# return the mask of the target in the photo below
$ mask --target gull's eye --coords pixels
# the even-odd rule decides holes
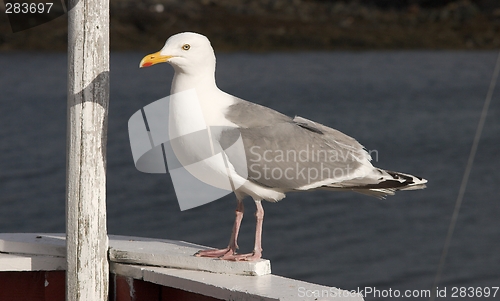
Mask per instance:
[[[190,49],[190,45],[188,44],[184,44],[182,47],[182,49],[187,51],[188,50]]]

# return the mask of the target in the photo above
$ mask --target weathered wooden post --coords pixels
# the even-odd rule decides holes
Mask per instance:
[[[67,262],[66,285],[66,300],[76,301],[80,300],[103,301],[108,299],[109,268],[107,259],[108,245],[106,226],[106,152],[107,118],[109,95],[109,5],[108,0],[69,0],[68,47],[68,112],[67,145],[66,224]]]

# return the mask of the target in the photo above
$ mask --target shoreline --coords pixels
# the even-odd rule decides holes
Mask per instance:
[[[244,0],[235,1],[221,0],[179,0],[140,2],[122,0],[110,2],[110,51],[150,51],[161,47],[170,35],[184,31],[195,31],[208,36],[215,48],[221,51],[254,51],[355,50],[490,50],[500,48],[500,8],[482,10],[470,1],[458,1],[439,8],[424,8],[414,5],[401,9],[385,9],[353,3],[297,0],[256,1],[244,6]],[[13,33],[5,13],[0,20],[0,51],[32,50],[55,51],[65,51],[67,47],[67,15],[23,31]]]

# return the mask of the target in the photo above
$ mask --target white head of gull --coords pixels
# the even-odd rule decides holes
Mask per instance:
[[[236,217],[228,246],[223,249],[199,251],[195,256],[206,257],[217,257],[222,259],[251,261],[260,259],[262,254],[261,239],[264,212],[261,201],[277,202],[285,197],[285,193],[292,191],[305,191],[317,189],[327,189],[333,191],[352,191],[380,198],[393,194],[399,190],[412,190],[425,188],[426,179],[403,173],[390,171],[377,168],[370,163],[371,157],[361,144],[354,139],[334,129],[301,117],[291,118],[269,108],[243,100],[222,91],[217,87],[215,80],[215,55],[209,40],[204,35],[187,32],[174,35],[167,40],[164,46],[159,52],[145,56],[140,63],[140,67],[147,67],[159,63],[166,62],[172,65],[175,71],[171,89],[171,94],[193,89],[196,93],[205,123],[209,127],[225,126],[236,128],[241,136],[246,154],[244,170],[242,172],[240,158],[228,152],[224,154],[225,164],[207,164],[206,168],[212,169],[215,174],[230,174],[237,200]],[[254,199],[256,206],[256,229],[254,251],[248,254],[238,254],[237,238],[244,210],[243,200],[247,195]],[[189,106],[179,106],[175,111],[173,125],[180,129],[195,121],[191,115]],[[225,132],[212,133],[212,139],[216,146],[224,151],[228,136]],[[179,152],[196,153],[197,145],[186,143]]]

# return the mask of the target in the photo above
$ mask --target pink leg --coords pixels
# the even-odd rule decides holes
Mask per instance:
[[[231,236],[228,247],[223,249],[219,249],[201,250],[194,255],[200,257],[211,257],[213,258],[218,257],[222,259],[225,259],[232,256],[236,253],[237,248],[238,250],[237,240],[240,227],[244,212],[244,206],[243,201],[237,198],[238,204],[237,204],[235,221],[233,227]]]
[[[262,246],[261,241],[262,233],[262,229],[264,214],[264,210],[260,200],[259,201],[255,201],[257,209],[255,214],[256,218],[256,224],[255,243],[253,252],[248,254],[234,254],[229,256],[225,256],[224,260],[225,259],[239,261],[253,261],[261,259],[262,254]]]

